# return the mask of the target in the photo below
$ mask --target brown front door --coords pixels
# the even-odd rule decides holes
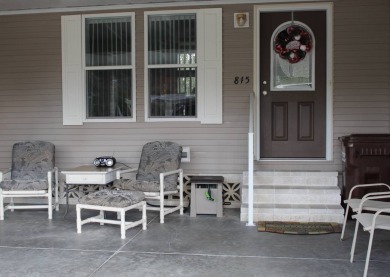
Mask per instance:
[[[293,12],[260,12],[260,137],[260,158],[311,159],[323,159],[326,155],[326,39],[326,11],[297,11]],[[279,48],[277,53],[275,49],[275,37]]]

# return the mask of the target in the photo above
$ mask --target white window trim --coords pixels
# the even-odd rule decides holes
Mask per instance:
[[[136,78],[135,51],[136,53],[135,44],[135,12],[128,12],[126,13],[114,13],[94,14],[82,15],[82,51],[82,86],[83,95],[82,99],[83,107],[83,122],[136,122]],[[86,83],[85,85],[86,77],[85,54],[85,20],[89,18],[93,18],[112,17],[117,17],[120,16],[129,16],[131,19],[131,29],[132,49],[131,58],[132,64],[127,66],[107,66],[87,67],[90,69],[132,69],[132,118],[88,118],[86,113],[87,109],[86,104]]]
[[[188,10],[148,11],[144,12],[144,74],[144,102],[145,122],[166,122],[195,121],[204,124],[222,124],[222,9],[190,9]],[[149,66],[148,59],[148,15],[186,14],[187,13],[196,14],[197,38],[197,63],[183,66],[186,67],[191,67],[193,66],[197,68],[197,93],[196,97],[197,101],[197,108],[196,117],[164,117],[158,118],[149,116],[149,91],[148,72],[149,68],[158,68],[158,65]],[[205,95],[207,83],[205,71],[208,67],[206,59],[205,46],[206,24],[204,15],[209,11],[217,15],[217,25],[215,29],[216,35],[214,35],[216,45],[216,49],[220,49],[214,57],[215,61],[212,61],[211,69],[217,72],[216,88],[214,95]],[[211,103],[215,103],[212,108],[209,113],[205,107],[207,101],[209,101],[208,97],[212,98]],[[180,67],[183,65],[169,65],[165,64],[160,67]]]

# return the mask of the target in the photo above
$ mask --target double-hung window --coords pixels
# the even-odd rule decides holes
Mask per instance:
[[[222,99],[221,79],[222,73],[221,53],[222,49],[221,34],[221,13],[219,9],[202,9],[196,10],[145,12],[145,121],[200,121],[204,123],[220,123],[221,119]],[[206,117],[211,108],[213,115],[217,115],[218,119]]]
[[[63,17],[62,36],[63,42],[63,66],[64,124],[82,124],[82,122],[128,122],[135,121],[135,100],[134,29],[134,13],[120,13],[116,14],[105,14]],[[80,69],[80,80],[75,74]],[[76,82],[80,88],[76,89]],[[77,59],[81,59],[78,65]],[[70,119],[65,117],[69,114]]]
[[[149,106],[149,116],[152,118],[192,118],[196,117],[197,61],[197,46],[196,17],[195,13],[182,13],[177,14],[164,14],[148,15],[147,22],[148,26],[147,51],[148,70]]]
[[[134,69],[132,65],[132,31],[131,17],[125,15],[111,16],[85,17],[84,20],[84,62],[86,101],[86,119],[119,119],[132,118],[134,109],[133,106],[132,86]]]

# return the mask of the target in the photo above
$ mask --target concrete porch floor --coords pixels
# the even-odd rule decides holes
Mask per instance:
[[[47,213],[43,211],[28,211],[18,210],[13,213],[6,211],[5,220],[0,222],[0,276],[117,276],[278,276],[362,276],[368,241],[368,233],[359,230],[355,261],[352,265],[349,261],[349,256],[355,223],[349,221],[344,242],[339,241],[340,234],[314,235],[286,235],[257,232],[256,227],[247,227],[239,219],[239,209],[225,209],[223,219],[212,215],[199,215],[195,218],[191,218],[188,211],[182,216],[176,213],[167,216],[165,224],[160,224],[156,212],[148,212],[148,229],[143,232],[139,226],[127,231],[125,240],[120,239],[119,226],[109,225],[101,226],[96,223],[83,225],[82,234],[76,234],[75,206],[71,206],[68,215],[63,219],[64,209],[63,205],[59,212],[55,212],[53,220],[47,220]],[[388,276],[390,269],[390,232],[377,231],[374,238],[370,267],[368,272],[369,276]],[[129,217],[135,217],[135,213],[129,213]],[[84,216],[90,211],[83,211]]]

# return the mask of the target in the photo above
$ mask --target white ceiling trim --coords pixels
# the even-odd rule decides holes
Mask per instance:
[[[5,15],[35,14],[46,13],[80,12],[87,11],[118,10],[131,9],[165,7],[176,7],[199,6],[215,5],[236,4],[260,4],[283,3],[310,2],[321,2],[324,0],[299,0],[301,1],[293,0],[243,0],[239,1],[235,0],[205,0],[203,1],[191,1],[163,2],[159,2],[139,4],[113,4],[108,3],[109,1],[105,4],[99,5],[67,7],[39,8],[30,8],[26,5],[24,8],[18,9],[0,10],[0,16]],[[32,1],[26,1],[31,3]]]

